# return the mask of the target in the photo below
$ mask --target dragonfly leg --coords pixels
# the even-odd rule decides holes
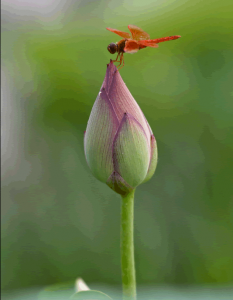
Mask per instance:
[[[118,52],[117,58],[116,56],[116,60],[112,60],[112,62],[120,62],[117,60],[119,55],[119,54]]]
[[[121,57],[120,57],[120,63],[117,68],[118,68],[118,72],[120,69],[123,68],[124,65],[124,56],[123,56],[123,53],[121,54]],[[123,60],[123,65],[121,66]],[[121,67],[120,66],[121,66]]]

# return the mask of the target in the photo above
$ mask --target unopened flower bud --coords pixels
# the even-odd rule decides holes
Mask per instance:
[[[157,150],[156,141],[149,125],[139,106],[129,91],[122,79],[114,64],[112,62],[108,65],[105,78],[103,84],[92,109],[87,126],[84,139],[84,148],[87,162],[94,176],[101,181],[107,183],[108,186],[121,195],[125,195],[134,189],[140,184],[150,179],[154,173],[157,163]]]

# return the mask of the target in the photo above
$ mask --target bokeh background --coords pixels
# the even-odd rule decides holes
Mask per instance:
[[[135,248],[138,285],[193,285],[230,286],[233,281],[233,136],[232,65],[233,49],[232,34],[233,30],[232,15],[233,5],[231,0],[165,0],[101,0],[62,1],[58,0],[2,0],[2,7],[2,289],[8,290],[41,286],[72,280],[81,275],[90,286],[93,282],[120,287],[121,278],[120,265],[120,196],[93,177],[86,163],[83,148],[83,135],[91,109],[104,79],[106,65],[113,56],[106,49],[108,44],[119,40],[117,36],[106,30],[107,26],[128,32],[127,24],[134,24],[144,29],[154,38],[172,35],[181,35],[182,39],[160,44],[158,49],[144,49],[133,55],[125,54],[125,67],[120,71],[124,81],[143,111],[157,139],[159,155],[157,171],[151,180],[137,189],[135,203]]]

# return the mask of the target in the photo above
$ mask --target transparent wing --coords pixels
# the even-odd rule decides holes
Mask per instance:
[[[124,51],[128,53],[135,53],[139,50],[140,46],[139,48],[139,43],[137,41],[131,40],[127,40],[125,44],[125,46]]]
[[[140,28],[134,25],[128,25],[128,27],[132,35],[132,39],[135,40],[139,41],[140,40],[145,40],[150,39],[150,38],[149,34],[144,31]]]
[[[155,41],[151,40],[141,40],[138,42],[140,46],[146,47],[150,47],[157,48],[158,46],[156,42],[156,39]]]
[[[131,37],[129,33],[120,31],[120,30],[109,28],[105,28],[108,30],[115,33],[120,36],[127,39],[130,39]]]

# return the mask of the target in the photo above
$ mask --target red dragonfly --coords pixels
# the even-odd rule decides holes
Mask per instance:
[[[135,53],[139,50],[144,48],[149,47],[155,48],[158,47],[158,43],[177,39],[182,37],[178,35],[161,38],[155,39],[150,39],[150,38],[149,34],[144,31],[140,28],[134,25],[128,25],[128,27],[131,33],[131,36],[129,33],[120,31],[120,30],[109,28],[105,28],[108,30],[115,33],[120,36],[124,38],[123,39],[116,43],[110,43],[107,48],[110,53],[113,54],[117,52],[117,56],[116,60],[113,60],[113,62],[119,62],[121,63],[117,66],[119,67],[122,63],[123,61],[123,66],[122,64],[121,69],[124,65],[124,59],[123,54],[126,53]],[[117,60],[120,55],[120,61]]]

